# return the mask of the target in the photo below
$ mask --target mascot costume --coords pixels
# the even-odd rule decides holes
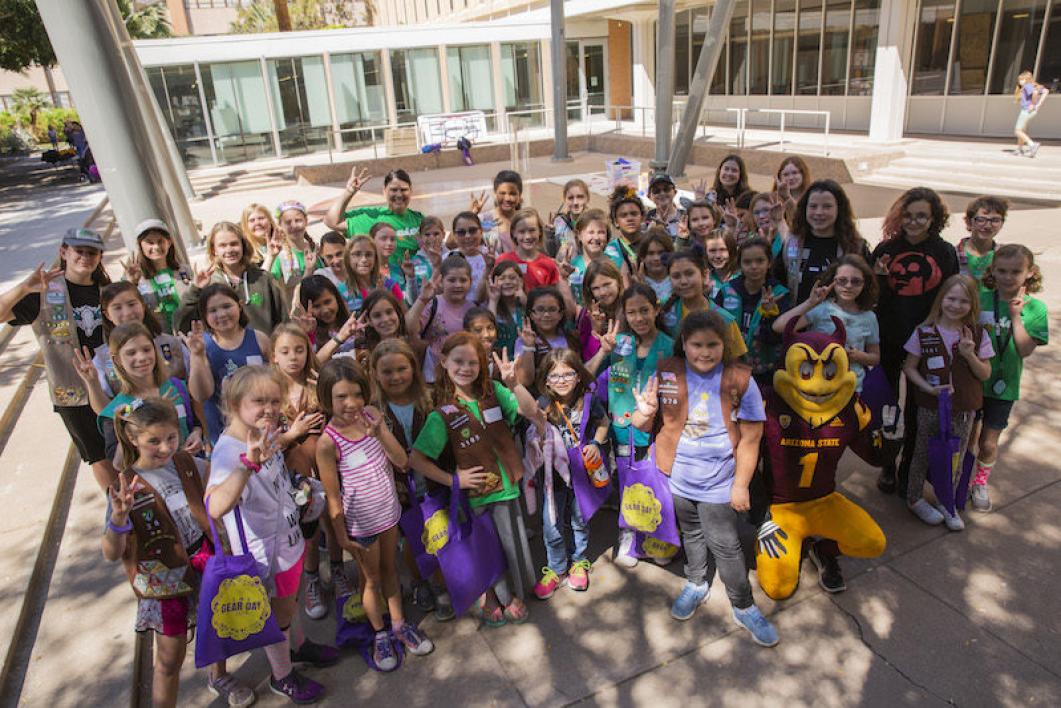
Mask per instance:
[[[756,546],[758,580],[766,594],[777,601],[792,596],[798,584],[803,540],[819,538],[816,553],[834,558],[839,554],[868,558],[879,556],[886,546],[885,534],[867,512],[835,490],[837,464],[848,446],[872,464],[879,465],[883,456],[881,436],[872,432],[872,415],[855,394],[856,376],[850,369],[845,349],[846,331],[841,321],[834,317],[835,331],[831,336],[817,332],[795,332],[795,317],[787,326],[784,335],[785,356],[781,368],[774,373],[772,394],[768,402],[764,438],[769,456],[767,486],[771,500],[767,517],[759,530]]]

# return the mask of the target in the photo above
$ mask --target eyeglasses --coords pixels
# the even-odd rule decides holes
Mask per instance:
[[[1001,217],[986,217],[977,215],[973,217],[972,220],[976,225],[981,226],[989,225],[994,226],[1000,226],[1005,220]]]
[[[531,310],[531,314],[540,315],[555,315],[560,313],[561,309],[558,307],[537,307]]]
[[[853,278],[839,277],[834,279],[835,283],[842,287],[849,287],[847,286],[855,287],[862,286],[865,281],[861,278]]]
[[[455,229],[454,234],[459,237],[462,237],[468,235],[472,235],[480,233],[481,229],[478,227],[472,227],[464,229]]]
[[[927,223],[931,221],[931,215],[921,214],[914,215],[910,214],[904,214],[902,218],[903,222],[908,223]]]
[[[547,381],[550,383],[560,383],[575,380],[578,376],[577,372],[571,371],[558,373],[552,373],[547,376]]]

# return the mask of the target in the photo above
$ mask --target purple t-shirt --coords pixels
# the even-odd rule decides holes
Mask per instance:
[[[686,365],[686,380],[688,407],[687,420],[678,442],[670,479],[671,493],[696,501],[721,504],[729,503],[735,471],[735,461],[733,447],[723,418],[720,400],[720,389],[723,367],[717,366],[706,374],[699,374]],[[766,421],[762,396],[754,380],[750,380],[736,417],[744,421]]]

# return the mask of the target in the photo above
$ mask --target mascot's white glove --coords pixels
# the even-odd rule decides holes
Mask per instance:
[[[891,441],[903,440],[904,436],[904,421],[898,406],[886,405],[881,409],[882,425],[882,432],[884,439]]]
[[[775,559],[787,554],[787,549],[783,542],[788,539],[788,534],[773,520],[768,512],[765,520],[758,530],[756,545],[757,554],[764,554]]]

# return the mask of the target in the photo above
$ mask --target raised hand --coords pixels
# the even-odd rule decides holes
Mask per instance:
[[[364,185],[368,182],[371,177],[367,169],[363,167],[359,169],[356,165],[351,170],[350,176],[347,181],[345,186],[346,190],[355,193],[361,190]]]
[[[497,240],[490,240],[486,245],[486,250],[484,254],[484,258],[486,265],[486,270],[488,271],[492,270],[497,258],[499,245]]]
[[[433,271],[437,271],[439,269],[441,262],[441,243],[437,242],[425,242],[421,249],[425,254],[432,267]]]
[[[118,489],[112,486],[107,489],[111,502],[111,523],[116,526],[124,526],[128,521],[134,499],[134,491],[142,486],[139,476],[134,476],[131,483],[126,483],[126,475],[118,475]]]
[[[199,289],[205,288],[209,283],[212,270],[211,268],[201,270],[193,264],[192,268],[193,274],[193,286]]]
[[[409,251],[405,251],[400,267],[404,276],[405,276],[407,282],[411,282],[416,276],[415,264],[411,261],[411,256]]]
[[[775,192],[782,200],[786,200],[790,198],[791,194],[786,182],[780,178],[775,179]]]
[[[263,430],[251,427],[248,431],[246,441],[247,448],[246,457],[253,463],[259,465],[270,458],[280,450],[278,430],[271,424]]]
[[[611,320],[607,325],[606,331],[599,336],[599,340],[601,348],[606,354],[610,354],[615,349],[617,336],[619,329],[619,324],[618,320]]]
[[[529,319],[530,318],[525,318],[520,332],[520,337],[525,348],[532,350],[536,346],[537,336]]]
[[[876,261],[874,264],[874,270],[875,274],[885,276],[889,275],[889,268],[891,261],[891,256],[888,254],[882,254]]]
[[[135,257],[131,256],[129,258],[121,262],[122,267],[126,275],[127,281],[138,284],[142,277],[142,269],[138,261]]]
[[[590,307],[590,314],[593,324],[594,331],[600,333],[604,331],[607,325],[607,316],[601,309],[597,302],[593,302]]]
[[[317,322],[315,318],[307,313],[305,309],[297,302],[293,307],[290,316],[291,321],[297,324],[308,335],[314,332],[317,327]]]
[[[49,282],[57,277],[61,276],[64,272],[62,268],[58,268],[53,270],[45,270],[43,262],[31,273],[25,278],[22,284],[23,288],[29,292],[33,292],[42,293],[46,291]]]
[[[363,312],[359,317],[350,316],[338,331],[336,337],[346,342],[352,337],[362,334],[368,325],[368,312]]]
[[[312,274],[316,267],[318,256],[318,250],[315,244],[307,236],[305,243],[305,247],[303,253],[304,266],[303,271],[304,274]]]
[[[766,316],[775,316],[780,313],[776,297],[773,290],[767,286],[764,286],[762,293],[760,304],[760,309]]]
[[[835,287],[835,281],[830,283],[827,285],[823,285],[820,281],[816,281],[815,286],[813,287],[808,299],[812,303],[812,307],[822,303],[825,300]]]
[[[431,278],[422,284],[420,293],[418,299],[423,301],[428,302],[440,292],[441,288],[441,274],[437,269]]]
[[[690,233],[688,223],[688,211],[681,216],[681,217],[678,223],[677,230],[677,237],[687,239]]]
[[[1024,306],[1024,300],[1026,293],[1026,288],[1022,285],[1014,298],[1010,299],[1008,303],[1011,319],[1012,320],[1019,318]]]
[[[649,377],[641,391],[634,391],[634,395],[638,411],[645,416],[650,417],[655,415],[659,407],[658,396],[658,381],[655,375]]]
[[[739,214],[736,205],[735,199],[731,198],[724,203],[722,210],[724,224],[727,229],[736,230],[739,223]]]
[[[360,410],[360,420],[370,435],[378,436],[384,423],[384,416],[379,410],[372,406],[366,406]]]
[[[495,304],[498,302],[501,296],[501,288],[496,278],[488,280],[487,285],[488,301]]]
[[[484,189],[478,196],[473,192],[470,196],[470,209],[473,213],[478,214],[484,209],[489,200],[487,193]]]
[[[318,412],[311,413],[302,410],[288,426],[288,431],[293,434],[296,438],[300,438],[320,426],[324,419],[322,414]]]
[[[706,178],[702,178],[693,185],[694,196],[696,201],[703,201],[707,195],[709,187],[708,182]]]
[[[500,357],[496,352],[492,355],[495,366],[503,382],[510,388],[516,386],[516,362],[509,360],[507,349],[503,349]]]
[[[180,333],[179,335],[183,343],[191,355],[196,356],[205,355],[205,342],[204,335],[205,329],[201,320],[196,319],[191,321],[191,330],[188,334]]]
[[[963,327],[961,333],[957,346],[959,353],[966,357],[974,356],[975,351],[975,343],[972,330],[968,327]]]
[[[73,364],[76,372],[84,382],[89,383],[97,380],[97,372],[92,360],[92,355],[87,347],[83,347],[79,350],[75,348],[73,352]]]

